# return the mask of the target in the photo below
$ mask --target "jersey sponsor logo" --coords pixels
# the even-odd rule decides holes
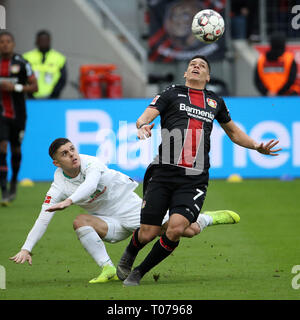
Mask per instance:
[[[208,98],[207,97],[207,102],[210,107],[215,108],[217,107],[217,102],[215,100]]]
[[[155,97],[150,104],[151,105],[155,105],[160,96],[161,95],[156,95]]]
[[[101,190],[97,190],[90,196],[91,198],[88,202],[88,203],[92,203],[94,201],[101,195],[106,191],[107,188],[106,185],[102,191]]]
[[[49,204],[51,201],[52,197],[47,195],[46,196],[44,202],[44,203]]]
[[[180,111],[186,111],[190,116],[195,117],[208,122],[212,122],[214,118],[214,114],[210,112],[197,108],[191,107],[182,103],[180,103]]]

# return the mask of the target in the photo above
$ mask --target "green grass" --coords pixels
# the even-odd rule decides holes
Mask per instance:
[[[38,183],[33,187],[19,187],[18,199],[8,208],[0,207],[0,264],[6,268],[6,290],[0,290],[0,300],[13,299],[78,299],[85,300],[95,299],[106,300],[163,299],[177,300],[198,299],[300,299],[300,290],[292,289],[291,282],[294,275],[290,272],[294,265],[300,264],[299,237],[300,214],[299,201],[300,180],[285,182],[277,180],[246,180],[240,183],[229,183],[225,181],[214,180],[210,182],[204,210],[231,209],[239,213],[242,219],[238,225],[224,225],[206,228],[203,233],[191,239],[182,239],[180,245],[171,256],[148,273],[143,279],[140,286],[124,288],[119,281],[103,284],[92,285],[87,281],[99,274],[98,266],[81,246],[72,228],[72,222],[77,214],[84,212],[81,208],[74,206],[64,211],[57,212],[43,237],[33,249],[33,266],[15,264],[7,259],[19,251],[40,210],[40,206],[49,187],[50,183]],[[115,244],[107,244],[108,252],[116,265],[129,240]],[[149,251],[151,243],[138,255],[137,264]],[[160,276],[155,282],[153,275]],[[139,186],[138,193],[142,192]]]

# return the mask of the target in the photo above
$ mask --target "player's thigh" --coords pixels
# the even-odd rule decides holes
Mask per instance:
[[[23,122],[19,123],[12,123],[9,138],[10,143],[12,147],[12,148],[19,149],[22,143],[24,137],[25,131],[25,123]]]
[[[132,235],[132,231],[125,228],[122,224],[120,220],[115,217],[103,216],[102,216],[98,218],[106,222],[107,226],[107,232],[105,236],[101,239],[107,242],[114,243],[121,241],[127,238],[131,235]]]
[[[90,226],[94,228],[94,229],[98,234],[101,238],[105,237],[108,231],[108,226],[105,220],[103,219],[99,216],[88,214],[81,214],[77,216],[73,222],[73,226],[75,230],[83,226]]]
[[[8,121],[7,120],[0,117],[0,152],[5,153],[7,152],[7,141],[9,141],[10,130]]]
[[[171,202],[169,210],[169,214],[170,216],[175,213],[182,215],[188,219],[192,223],[196,221],[203,205],[206,195],[206,185],[201,185],[197,186],[191,185],[185,185],[178,188],[174,191]]]
[[[139,228],[140,224],[140,223],[142,200],[135,192],[131,191],[126,196],[123,202],[121,207],[118,211],[113,214],[113,217],[117,217],[117,219],[121,221],[122,226],[132,232],[138,228]]]
[[[144,196],[142,205],[141,214],[141,224],[150,225],[161,226],[164,218],[169,207],[172,194],[172,190],[170,186],[165,183],[155,182],[157,181],[150,181],[147,187],[147,190]]]

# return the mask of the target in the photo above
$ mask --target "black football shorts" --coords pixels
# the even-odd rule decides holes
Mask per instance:
[[[203,205],[206,196],[207,184],[200,183],[198,184],[187,180],[185,184],[182,180],[178,182],[171,178],[169,182],[156,176],[150,178],[147,184],[147,188],[144,194],[141,212],[141,224],[154,225],[161,226],[162,222],[167,210],[169,210],[169,215],[176,213],[180,214],[187,218],[192,223],[196,221]]]
[[[8,141],[10,142],[12,146],[20,146],[22,142],[24,134],[25,126],[25,122],[20,123],[15,121],[14,119],[9,119],[1,117],[0,118],[0,141]]]

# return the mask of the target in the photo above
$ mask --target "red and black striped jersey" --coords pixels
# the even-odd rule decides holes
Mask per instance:
[[[19,84],[25,85],[30,77],[35,76],[30,65],[22,56],[18,54],[14,54],[11,59],[5,59],[0,56],[0,81],[8,81],[14,84],[18,83]],[[22,92],[11,92],[5,91],[0,89],[0,117],[2,117],[19,120],[20,121],[25,121],[26,117],[25,94]]]
[[[184,168],[197,175],[208,173],[209,165],[210,137],[213,126],[213,120],[215,119],[220,123],[228,123],[231,119],[228,110],[223,99],[211,91],[194,89],[181,85],[172,85],[164,90],[161,94],[157,95],[150,104],[148,108],[155,108],[160,112],[161,122],[161,137],[162,141],[159,147],[159,153],[151,164],[169,164]]]

